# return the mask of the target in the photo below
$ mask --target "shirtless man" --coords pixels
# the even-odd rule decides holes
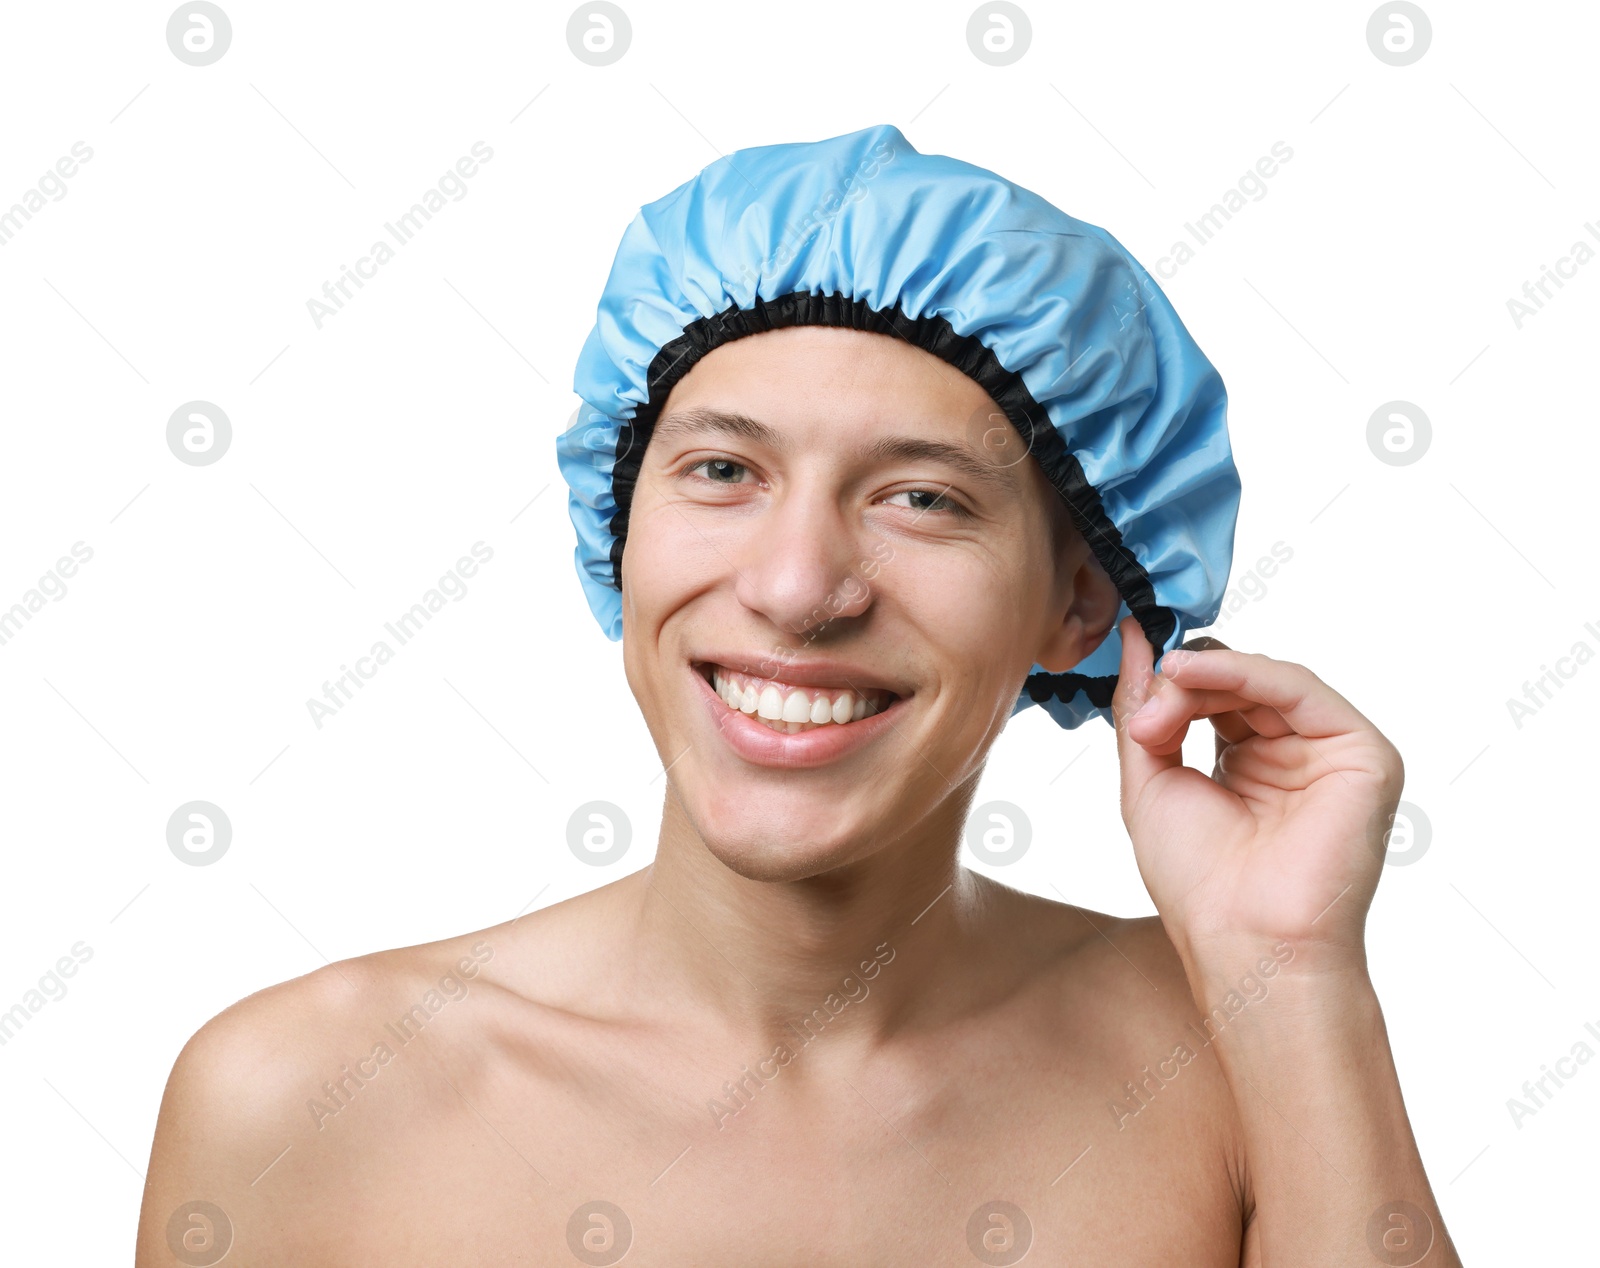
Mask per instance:
[[[1065,671],[1112,630],[1118,596],[1036,463],[961,463],[974,411],[995,407],[981,387],[924,350],[883,334],[811,326],[769,331],[715,347],[672,389],[643,458],[622,565],[625,674],[669,774],[657,858],[648,868],[576,898],[462,938],[348,959],[248,997],[203,1026],[178,1057],[159,1113],[136,1262],[247,1265],[896,1265],[1051,1264],[1184,1266],[1458,1264],[1418,1156],[1363,951],[1363,920],[1383,868],[1383,831],[1403,784],[1400,754],[1349,702],[1301,665],[1223,648],[1166,653],[1159,676],[1136,622],[1125,618],[1115,713],[1123,818],[1159,917],[1124,919],[1024,894],[963,869],[958,848],[983,765],[1032,664]],[[797,744],[723,702],[703,672],[711,664],[760,676],[777,648],[783,683],[894,693],[889,709]],[[1201,717],[1217,730],[1218,761],[1210,776],[1182,765],[1182,736]],[[955,447],[909,456],[871,442],[909,436]],[[865,587],[843,584],[864,559],[892,557]],[[853,596],[819,623],[818,598]]]

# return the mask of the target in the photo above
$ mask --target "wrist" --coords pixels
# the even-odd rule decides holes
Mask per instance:
[[[1174,942],[1197,1004],[1203,1011],[1230,993],[1247,998],[1274,983],[1293,982],[1296,997],[1307,1002],[1324,998],[1334,1001],[1374,993],[1363,947],[1335,945],[1313,939],[1238,933]]]

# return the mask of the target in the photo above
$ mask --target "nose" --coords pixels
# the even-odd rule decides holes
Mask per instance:
[[[751,522],[739,557],[736,596],[747,609],[761,614],[782,630],[797,635],[819,635],[836,620],[865,613],[874,596],[861,570],[866,559],[863,529],[842,513],[836,500],[821,490],[792,487]]]

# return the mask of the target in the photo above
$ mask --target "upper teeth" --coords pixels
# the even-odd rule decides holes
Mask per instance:
[[[712,666],[712,683],[718,694],[731,708],[772,721],[819,724],[829,722],[841,724],[858,720],[880,711],[886,706],[890,693],[875,689],[862,691],[840,688],[799,688],[740,673],[718,666]]]

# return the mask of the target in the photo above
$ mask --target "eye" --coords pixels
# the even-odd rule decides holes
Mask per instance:
[[[923,513],[931,511],[963,517],[969,516],[969,512],[959,503],[942,492],[928,489],[899,490],[889,498],[904,496],[913,500],[908,508]],[[926,499],[920,505],[915,499]]]
[[[713,457],[698,461],[683,468],[684,476],[693,475],[706,482],[731,487],[744,482],[740,477],[750,472],[748,466],[725,457]],[[918,518],[929,511],[964,518],[970,517],[970,512],[956,500],[946,495],[942,490],[924,489],[910,489],[897,492],[887,497],[908,497],[907,508],[918,512]]]
[[[739,482],[734,478],[722,478],[730,473],[746,472],[748,468],[743,465],[726,458],[716,457],[699,461],[685,468],[683,473],[688,474],[704,468],[714,472],[714,475],[700,477],[714,483],[731,484]]]

